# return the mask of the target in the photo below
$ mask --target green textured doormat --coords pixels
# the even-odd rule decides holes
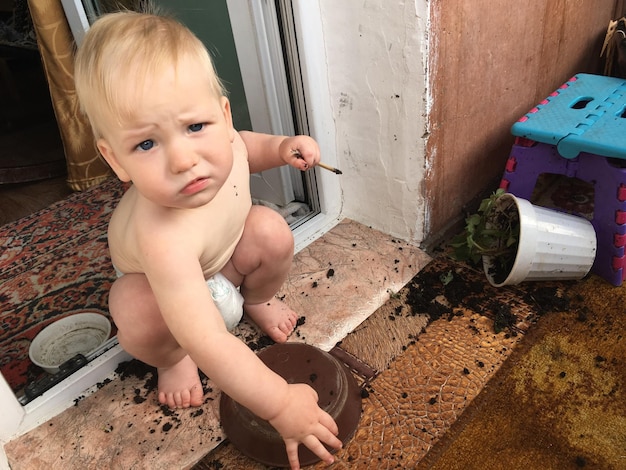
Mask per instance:
[[[419,468],[436,470],[473,469],[590,469],[614,470],[626,468],[626,293],[625,287],[614,287],[598,277],[592,275],[586,280],[568,285],[566,294],[572,300],[568,311],[543,315],[530,330],[520,345],[466,411],[422,461]]]

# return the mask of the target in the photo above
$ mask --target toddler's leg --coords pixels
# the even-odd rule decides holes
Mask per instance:
[[[109,307],[111,315],[118,329],[117,337],[122,347],[134,357],[158,369],[158,379],[159,401],[173,408],[195,406],[201,405],[203,401],[203,392],[196,364],[178,344],[170,332],[161,315],[149,284],[145,276],[141,274],[128,274],[116,280],[111,289],[109,297]]]
[[[260,328],[276,342],[284,342],[295,327],[297,319],[296,313],[280,300],[274,297],[284,282],[292,264],[294,243],[292,233],[284,219],[274,210],[261,206],[253,206],[247,219],[242,237],[229,263],[222,271],[235,285],[239,285],[244,299],[244,310]]]

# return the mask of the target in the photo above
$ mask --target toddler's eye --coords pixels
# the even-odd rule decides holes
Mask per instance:
[[[202,130],[204,126],[204,124],[202,123],[194,123],[196,124],[192,124],[188,127],[189,131],[194,132],[198,132]]]
[[[146,140],[137,145],[137,149],[145,151],[147,151],[153,148],[154,146],[154,141],[152,140]]]

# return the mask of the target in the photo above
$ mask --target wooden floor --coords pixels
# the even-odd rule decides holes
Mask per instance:
[[[0,226],[33,213],[73,193],[66,182],[66,177],[60,177],[27,183],[11,184],[4,184],[0,185]]]

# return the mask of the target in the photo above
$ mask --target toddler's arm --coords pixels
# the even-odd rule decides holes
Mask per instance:
[[[315,166],[320,160],[320,150],[316,141],[309,136],[301,135],[289,137],[272,135],[247,131],[243,131],[239,133],[247,148],[250,172],[254,173],[288,164],[300,170],[305,171]]]
[[[284,440],[290,465],[293,470],[299,469],[298,448],[302,443],[327,464],[332,464],[334,459],[331,453],[324,447],[323,443],[338,449],[343,445],[337,437],[338,428],[333,418],[319,407],[317,393],[307,384],[289,384],[281,377],[266,367],[254,353],[243,343],[224,329],[207,341],[190,347],[190,355],[196,362],[231,398],[249,409],[275,427]],[[220,356],[206,364],[207,349]]]
[[[160,256],[153,256],[148,262],[147,274],[165,322],[179,345],[186,351],[202,371],[233,399],[273,425],[284,439],[290,463],[293,469],[299,469],[297,449],[302,443],[327,463],[332,463],[333,458],[322,442],[334,448],[341,448],[341,442],[336,436],[338,429],[333,419],[317,405],[317,393],[306,384],[289,384],[281,377],[272,371],[240,340],[228,332],[206,286],[203,274],[195,256],[187,249],[193,237],[188,236],[187,244],[161,243],[167,250],[158,250]],[[154,243],[154,237],[141,246]]]

